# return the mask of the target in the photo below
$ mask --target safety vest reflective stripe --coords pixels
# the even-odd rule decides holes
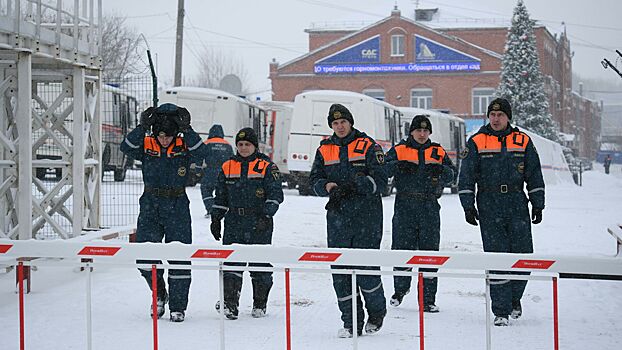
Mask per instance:
[[[477,147],[479,153],[500,153],[502,144],[497,136],[489,135],[481,133],[474,136],[473,139]],[[514,131],[505,137],[506,143],[506,150],[509,152],[525,152],[530,137],[522,132]]]
[[[262,159],[256,159],[248,164],[248,169],[247,178],[264,178],[268,167],[270,163]],[[224,174],[226,178],[241,178],[241,162],[231,159],[222,164],[222,169]]]
[[[405,145],[399,145],[395,147],[398,161],[406,161],[414,163],[419,164],[419,153],[417,149],[409,147]],[[425,160],[425,164],[442,164],[443,159],[446,153],[446,152],[442,147],[436,146],[432,146],[425,149],[424,154]]]
[[[338,164],[339,162],[339,146],[332,144],[326,144],[321,146],[319,150],[324,160],[324,164],[327,165]]]
[[[157,142],[156,138],[152,136],[149,136],[144,138],[144,152],[154,156],[160,157],[161,153],[161,145]],[[180,137],[175,137],[175,142],[170,144],[167,150],[167,157],[170,157],[176,153],[175,151],[185,151],[186,149],[183,139],[179,138]]]
[[[360,160],[365,159],[369,147],[373,144],[370,139],[362,137],[363,138],[359,138],[348,144],[348,160],[352,162]],[[324,165],[328,165],[337,164],[340,162],[339,155],[339,151],[340,147],[336,145],[332,144],[325,144],[320,146],[319,150],[324,160]]]
[[[225,140],[225,139],[217,137],[213,138],[210,138],[204,141],[205,144],[215,143],[228,144],[230,143]]]

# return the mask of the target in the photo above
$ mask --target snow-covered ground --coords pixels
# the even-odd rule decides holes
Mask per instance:
[[[542,224],[533,227],[535,252],[545,254],[567,254],[595,256],[611,256],[615,254],[615,244],[605,228],[622,221],[622,176],[606,176],[598,165],[594,170],[584,174],[584,187],[567,184],[547,187],[547,202]],[[26,349],[86,349],[85,274],[68,267],[52,267],[46,266],[33,273],[33,290],[26,298]],[[152,349],[151,320],[149,316],[150,290],[134,268],[98,268],[93,275],[93,349]],[[559,284],[560,349],[619,349],[622,342],[622,282],[561,280]],[[485,317],[489,314],[485,306],[483,281],[475,279],[441,278],[436,303],[442,309],[439,314],[425,314],[426,349],[485,349]],[[293,273],[291,285],[293,349],[351,349],[351,340],[336,338],[336,332],[341,326],[330,275]],[[168,313],[159,321],[160,349],[219,349],[219,316],[213,308],[218,296],[218,279],[216,271],[194,270],[186,321],[180,324],[167,322]],[[285,349],[284,277],[282,273],[275,273],[275,284],[271,293],[267,318],[255,319],[249,315],[252,301],[249,276],[246,272],[238,321],[225,321],[226,349]],[[493,349],[553,349],[552,287],[550,282],[530,281],[523,300],[524,316],[507,327],[492,329]],[[274,246],[326,247],[324,198],[299,197],[295,191],[286,190],[285,201],[275,219]],[[410,293],[399,308],[389,307],[384,326],[378,334],[359,337],[359,349],[418,349],[418,314],[415,293]],[[481,251],[481,241],[478,229],[465,223],[457,195],[446,194],[441,200],[442,229],[441,251]],[[0,349],[19,349],[18,315],[13,273],[0,274]],[[194,239],[196,243],[214,244],[200,198],[200,192],[197,186],[189,191],[193,216]],[[394,197],[384,199],[384,237],[381,248],[389,249],[391,242],[391,220]],[[383,279],[386,298],[392,294],[392,278],[386,275]]]

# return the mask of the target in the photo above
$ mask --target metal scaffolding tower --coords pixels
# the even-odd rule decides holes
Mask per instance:
[[[101,151],[100,92],[101,61],[99,53],[101,13],[101,0],[0,0],[0,238],[19,239],[41,238],[37,234],[46,226],[55,238],[65,239],[78,236],[86,229],[100,227]],[[55,180],[46,181],[45,176],[48,167],[56,171]]]

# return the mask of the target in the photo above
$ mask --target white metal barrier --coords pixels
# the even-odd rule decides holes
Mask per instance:
[[[220,301],[223,306],[223,293],[222,272],[226,270],[249,271],[283,271],[285,275],[286,305],[286,348],[291,349],[289,289],[289,272],[294,271],[309,273],[343,273],[353,275],[353,296],[356,291],[356,276],[361,274],[412,275],[413,272],[330,269],[331,265],[365,266],[431,268],[442,268],[440,272],[414,272],[420,280],[425,276],[482,278],[486,280],[487,313],[490,309],[489,279],[553,280],[554,348],[558,349],[557,278],[580,278],[622,280],[622,259],[613,257],[548,256],[529,254],[472,253],[452,252],[367,250],[357,249],[303,248],[241,245],[223,246],[186,245],[178,243],[163,244],[159,243],[140,243],[43,241],[30,240],[24,241],[0,240],[0,258],[11,259],[18,265],[19,297],[20,349],[24,350],[23,277],[24,266],[55,264],[81,266],[89,274],[87,278],[87,348],[92,349],[91,330],[90,274],[93,267],[100,265],[149,268],[155,273],[156,268],[195,269],[205,269],[218,270],[220,278]],[[147,260],[182,260],[191,261],[193,265],[170,265],[166,263],[155,265],[136,264],[136,259]],[[260,267],[244,267],[224,266],[223,262],[250,262],[273,263],[273,268]],[[420,349],[424,350],[423,293],[420,291],[419,314]],[[496,275],[488,272],[493,270],[516,272],[541,272],[536,275]],[[220,348],[225,349],[224,314],[221,312]],[[154,312],[153,329],[154,339],[153,348],[158,350],[157,319]],[[490,317],[486,316],[487,349],[491,348]],[[353,348],[357,349],[357,332],[353,332]],[[37,258],[55,258],[55,260],[32,260]],[[353,298],[353,310],[356,310],[356,298]],[[353,324],[356,324],[356,312],[353,312]]]

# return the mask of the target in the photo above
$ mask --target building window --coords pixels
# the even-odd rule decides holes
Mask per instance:
[[[494,97],[495,90],[491,88],[476,88],[478,89],[473,89],[472,94],[472,111],[473,115],[485,115],[489,104]]]
[[[411,92],[411,107],[426,109],[432,109],[432,89],[412,89]]]
[[[363,94],[369,96],[378,100],[383,101],[385,100],[385,90],[383,89],[367,89],[362,91]]]
[[[405,36],[403,35],[392,35],[391,38],[391,56],[404,56],[405,48],[404,49]]]

